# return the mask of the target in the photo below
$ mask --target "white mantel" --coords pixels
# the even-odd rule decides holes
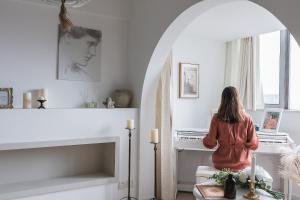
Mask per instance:
[[[118,136],[121,134],[126,134],[126,119],[133,119],[137,118],[137,109],[48,109],[44,110],[38,109],[14,109],[12,110],[0,110],[1,129],[0,134],[0,143],[44,141],[53,140],[75,139],[99,137],[114,136]]]

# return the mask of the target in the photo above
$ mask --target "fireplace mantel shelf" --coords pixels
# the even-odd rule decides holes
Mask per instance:
[[[90,144],[105,143],[114,142],[120,139],[117,137],[100,137],[98,138],[87,138],[77,139],[79,138],[74,139],[58,140],[46,141],[22,142],[4,143],[0,143],[0,151],[11,150],[31,149],[42,148],[53,147],[66,146],[79,145]]]

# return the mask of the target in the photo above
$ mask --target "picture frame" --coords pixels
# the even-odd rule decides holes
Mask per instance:
[[[179,98],[189,98],[194,99],[199,98],[199,66],[198,64],[184,63],[180,63],[179,66]]]
[[[260,131],[262,132],[275,133],[275,134],[278,133],[278,132],[280,125],[283,109],[279,108],[269,108],[264,110],[264,113],[261,125]]]
[[[13,107],[13,88],[0,88],[0,109],[12,109]]]
[[[97,29],[98,30],[79,26],[73,26],[71,30],[67,32],[62,30],[61,26],[58,26],[58,45],[57,68],[57,80],[73,81],[96,82],[101,82],[101,61],[102,37],[102,31]]]

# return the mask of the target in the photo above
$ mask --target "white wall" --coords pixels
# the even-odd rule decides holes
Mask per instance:
[[[220,97],[224,83],[225,58],[226,50],[226,46],[225,42],[206,39],[197,36],[188,32],[184,32],[176,41],[172,48],[173,66],[173,86],[174,96],[173,119],[173,129],[198,128],[208,128],[212,109],[216,109],[219,105]],[[188,185],[192,186],[195,182],[195,172],[198,165],[210,165],[209,154],[201,152],[189,151],[178,152],[177,175],[179,185],[178,189],[184,189],[183,185]],[[199,99],[183,99],[179,98],[179,63],[190,63],[199,64]],[[190,163],[187,166],[186,163]]]
[[[127,86],[127,42],[128,20],[128,0],[93,0],[84,7],[70,10],[70,17],[75,25],[101,30],[102,34],[101,67],[101,82],[92,83],[75,81],[64,81],[56,80],[57,66],[56,67],[57,57],[58,15],[59,7],[45,5],[41,0],[1,0],[0,5],[0,87],[14,87],[14,106],[18,108],[22,107],[22,92],[43,88],[49,88],[49,108],[61,108],[80,107],[86,100],[82,94],[88,91],[92,97],[101,102],[116,88],[123,88]],[[137,111],[130,111],[123,115],[117,110],[105,110],[105,112],[116,113],[112,115],[108,114],[95,117],[102,126],[101,130],[108,134],[112,134],[121,137],[121,141],[120,174],[120,181],[127,181],[128,137],[125,128],[126,119],[133,118],[137,119]],[[118,183],[113,185],[62,192],[27,198],[28,199],[119,199],[126,195],[126,190],[118,190]],[[51,125],[65,132],[58,134],[48,133],[37,131],[29,133],[40,135],[36,137],[26,136],[20,125],[16,127],[21,134],[16,134],[15,140],[26,137],[29,142],[38,138],[46,140],[50,138],[55,139],[68,138],[69,129],[60,127],[56,124]],[[132,194],[137,194],[137,164],[136,135],[134,135],[133,142],[132,162],[133,171],[132,178],[134,182]],[[77,133],[69,132],[74,137],[89,137],[92,133],[88,131],[98,127],[91,124],[89,125],[79,125],[85,132]],[[35,120],[34,116],[39,117],[38,110],[2,110],[2,112],[25,112],[29,115],[29,120]],[[73,109],[67,116],[76,118],[83,112],[102,112],[98,109],[86,110]],[[49,123],[53,122],[53,118],[59,115],[60,110],[45,110],[45,114],[52,112],[59,112],[51,117]],[[50,124],[41,127],[36,123],[33,127],[43,130]],[[2,122],[8,115],[4,113],[0,118]],[[92,114],[85,117],[84,122],[88,122]]]
[[[127,83],[127,52],[127,28],[128,2],[119,0],[107,1],[109,0],[92,1],[84,7],[70,10],[70,17],[75,25],[101,30],[103,34],[101,57],[101,82],[93,82],[68,81],[56,80],[57,68],[57,59],[58,15],[59,9],[58,7],[46,5],[37,0],[38,4],[30,1],[2,0],[0,3],[0,26],[2,27],[0,31],[0,87],[14,87],[14,106],[18,108],[22,107],[22,93],[26,91],[42,88],[49,88],[49,107],[56,108],[79,107],[86,101],[94,99],[101,102],[115,89],[126,87]],[[87,90],[88,92],[88,98],[84,97]]]
[[[208,128],[211,110],[217,108],[220,100],[220,95],[222,91],[224,83],[225,56],[226,46],[224,42],[208,40],[187,34],[182,34],[175,43],[172,49],[173,59],[173,79],[175,99],[174,106],[174,114],[173,123],[174,129],[191,128]],[[192,63],[199,64],[199,99],[180,99],[178,94],[179,88],[179,62],[186,63]]]

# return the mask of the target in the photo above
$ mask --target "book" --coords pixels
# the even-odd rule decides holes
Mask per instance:
[[[225,198],[224,197],[224,190],[223,186],[217,185],[201,185],[199,184],[195,186],[199,191],[200,192],[204,199],[210,200],[217,199],[227,199]]]

